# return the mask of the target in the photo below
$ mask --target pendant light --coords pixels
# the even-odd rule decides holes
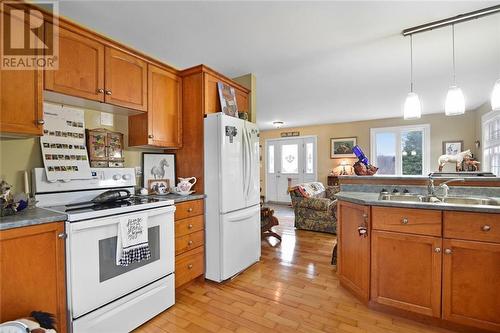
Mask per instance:
[[[491,94],[491,104],[492,110],[500,110],[500,79],[498,79],[495,84]]]
[[[465,113],[465,99],[462,90],[456,86],[456,77],[455,54],[455,31],[454,24],[452,24],[452,33],[453,67],[453,84],[449,89],[447,95],[445,105],[445,112],[446,116],[461,115]]]
[[[410,91],[407,96],[404,105],[403,111],[405,120],[414,119],[419,119],[421,116],[421,105],[420,100],[417,94],[413,90],[413,35],[410,35]]]

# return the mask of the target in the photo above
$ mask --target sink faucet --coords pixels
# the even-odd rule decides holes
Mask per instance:
[[[440,184],[438,188],[443,190],[443,198],[447,198],[449,190],[449,186],[446,184],[453,182],[463,182],[466,180],[463,178],[454,178],[446,181]],[[428,182],[427,184],[428,196],[435,197],[437,197],[436,192],[433,175],[432,172],[429,176]]]

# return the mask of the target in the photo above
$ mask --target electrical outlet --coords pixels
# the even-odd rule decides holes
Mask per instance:
[[[140,166],[136,166],[135,168],[135,172],[136,176],[142,176],[142,168]]]

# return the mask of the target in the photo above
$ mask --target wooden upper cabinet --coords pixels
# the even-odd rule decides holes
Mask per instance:
[[[68,95],[104,102],[104,45],[94,40],[60,27],[59,32],[59,69],[54,71],[46,71],[45,76],[45,89]]]
[[[204,73],[204,90],[205,104],[204,106],[205,114],[209,114],[219,112],[221,112],[217,83],[219,79],[212,75],[208,73]]]
[[[182,134],[182,110],[181,112],[182,88],[181,79],[177,76],[165,70],[149,64],[148,69],[148,106],[149,104],[148,115],[151,135],[150,142],[151,145],[167,147],[180,147]]]
[[[238,89],[235,89],[236,99],[238,110],[240,112],[249,112],[249,97],[248,93],[245,92]]]
[[[18,135],[23,136],[42,135],[43,129],[42,81],[43,75],[41,70],[0,70],[0,132],[7,134]]]
[[[147,111],[147,63],[144,61],[130,54],[111,47],[105,47],[105,102],[115,105],[142,111]]]
[[[440,317],[441,313],[441,238],[373,230],[372,235],[371,282],[371,301],[413,312],[435,317]]]
[[[34,310],[48,312],[54,314],[58,332],[66,332],[66,296],[65,273],[65,240],[58,235],[64,233],[64,222],[58,222],[0,231],[0,273],[2,271],[0,289],[0,322],[26,317]]]
[[[370,271],[370,239],[369,235],[370,225],[370,207],[346,202],[340,201],[338,205],[338,216],[339,220],[338,227],[339,248],[338,253],[338,272],[340,282],[364,301],[369,301]],[[358,229],[359,227],[367,229],[366,236],[361,236]]]
[[[453,240],[445,239],[443,243],[444,250],[443,259],[443,319],[462,324],[489,330],[500,333],[500,244],[470,241]]]

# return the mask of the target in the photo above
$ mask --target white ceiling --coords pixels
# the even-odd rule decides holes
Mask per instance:
[[[409,39],[399,35],[402,29],[497,4],[498,1],[477,1],[412,1],[385,2],[379,1],[285,2],[238,2],[104,1],[62,1],[59,8],[62,15],[182,69],[203,63],[231,77],[253,72],[257,79],[257,105],[259,126],[263,129],[270,128],[273,120],[283,120],[286,127],[402,116],[402,105],[409,88]],[[500,78],[500,14],[456,25],[456,47],[457,83],[464,91],[468,111],[487,101],[495,80]],[[446,93],[451,81],[451,29],[445,28],[414,36],[414,66],[415,88],[421,99],[424,113],[442,112]]]

